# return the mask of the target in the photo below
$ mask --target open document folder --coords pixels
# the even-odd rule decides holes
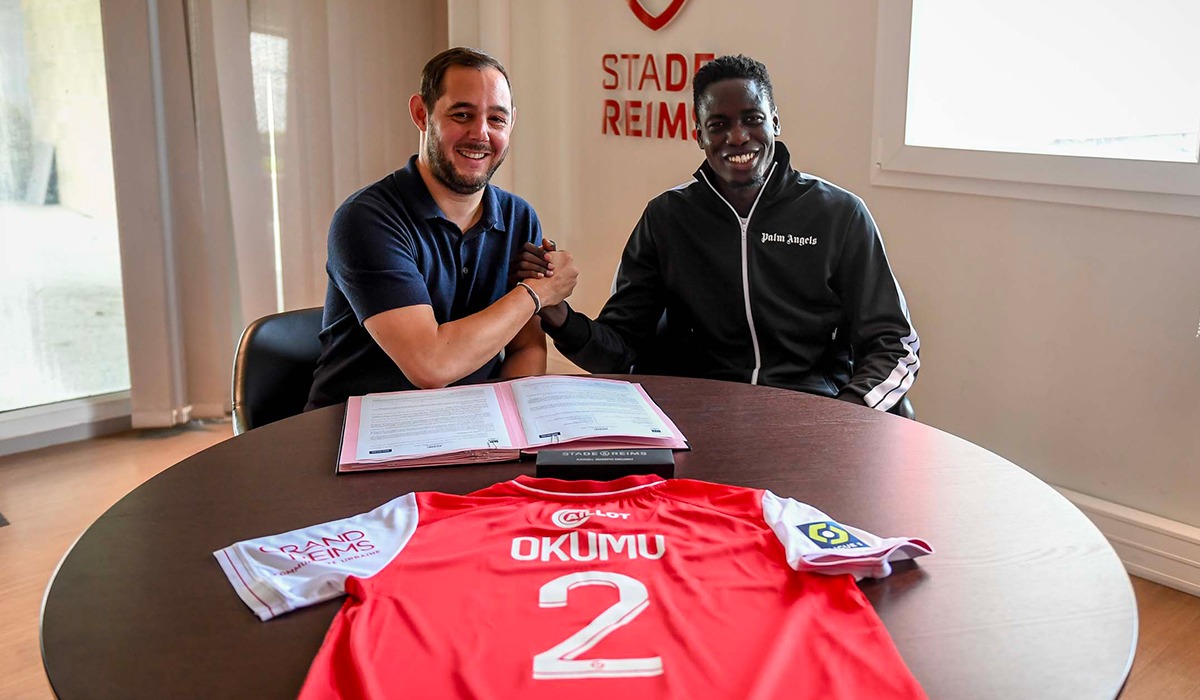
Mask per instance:
[[[337,472],[515,460],[522,452],[533,453],[542,448],[567,446],[589,449],[664,448],[687,449],[687,442],[681,432],[637,383],[580,376],[542,376],[491,384],[374,394],[348,400]]]

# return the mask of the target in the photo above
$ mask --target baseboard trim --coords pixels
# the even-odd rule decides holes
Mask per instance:
[[[1056,486],[1057,490],[1085,513],[1110,542],[1129,573],[1193,595],[1200,596],[1200,528],[1165,518]]]
[[[126,414],[110,418],[81,423],[66,425],[39,432],[0,439],[0,457],[41,449],[47,447],[79,441],[130,430],[132,426],[130,416]]]
[[[0,457],[12,454],[130,429],[130,399],[128,390],[109,394],[64,401],[0,413]]]
[[[136,410],[131,414],[133,428],[168,428],[191,421],[192,405],[186,405],[179,407],[168,409]]]
[[[190,414],[190,420],[211,419],[220,419],[228,416],[231,412],[231,408],[224,403],[217,402],[211,403],[193,403]]]

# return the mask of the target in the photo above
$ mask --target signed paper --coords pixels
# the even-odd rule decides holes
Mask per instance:
[[[531,446],[542,446],[581,438],[609,436],[663,438],[671,436],[672,432],[653,409],[636,385],[626,382],[552,376],[523,379],[512,383],[512,392],[522,419],[526,441]]]
[[[419,391],[374,394],[363,397],[356,456],[359,461],[379,461],[411,456],[475,449],[501,449],[513,447],[501,411],[494,386],[458,387],[432,391]]]

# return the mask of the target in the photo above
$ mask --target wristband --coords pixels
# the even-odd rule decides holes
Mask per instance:
[[[522,280],[516,284],[524,288],[529,294],[535,305],[535,309],[532,315],[537,315],[542,309],[542,304],[539,296],[533,288]]]

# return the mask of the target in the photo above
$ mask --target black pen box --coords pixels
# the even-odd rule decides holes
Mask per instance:
[[[542,478],[553,478],[569,480],[593,480],[606,481],[637,474],[655,474],[665,479],[674,478],[674,457],[671,449],[649,448],[645,449],[575,450],[541,450],[536,455],[536,476]]]

